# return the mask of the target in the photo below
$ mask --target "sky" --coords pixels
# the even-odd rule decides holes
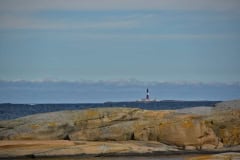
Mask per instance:
[[[91,80],[122,80],[134,79],[143,81],[174,82],[180,81],[201,82],[222,82],[226,83],[240,81],[240,44],[240,2],[236,0],[125,0],[118,1],[108,0],[15,0],[0,0],[0,80],[64,80],[68,81]]]
[[[40,83],[50,81],[83,82],[120,81],[124,82],[133,81],[164,83],[204,83],[208,84],[221,83],[225,85],[232,84],[239,86],[240,78],[240,5],[240,0],[117,0],[11,0],[0,0],[0,83],[24,81]],[[231,98],[240,97],[239,93]],[[14,96],[9,93],[9,97]]]

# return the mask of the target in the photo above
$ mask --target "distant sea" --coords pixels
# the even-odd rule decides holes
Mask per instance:
[[[177,101],[165,100],[167,101],[147,102],[113,102],[99,103],[95,103],[63,104],[18,104],[4,103],[0,104],[0,120],[4,120],[13,119],[29,115],[40,113],[52,112],[56,111],[67,110],[76,110],[92,108],[111,107],[125,107],[138,108],[150,110],[159,110],[178,109],[190,107],[205,106],[212,106],[221,101]]]

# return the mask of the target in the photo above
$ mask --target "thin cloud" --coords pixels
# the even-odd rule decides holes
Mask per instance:
[[[239,35],[235,34],[146,34],[142,33],[138,34],[128,34],[108,33],[110,34],[96,33],[94,34],[86,32],[86,30],[91,29],[99,30],[106,29],[124,29],[137,28],[146,22],[146,17],[150,15],[146,15],[142,17],[136,16],[124,18],[117,20],[111,18],[104,21],[97,21],[99,22],[93,21],[85,22],[77,21],[67,22],[55,20],[56,21],[51,21],[47,19],[43,19],[35,18],[31,16],[22,15],[8,14],[4,14],[0,15],[0,19],[2,23],[0,23],[0,29],[22,29],[45,30],[70,30],[74,29],[79,30],[85,32],[75,35],[70,35],[72,39],[78,40],[83,38],[96,39],[153,39],[157,40],[166,39],[223,39],[227,38],[230,39],[235,38],[239,38]]]
[[[227,0],[229,1],[223,0],[117,0],[119,1],[113,0],[50,0],[52,1],[46,0],[37,0],[39,1],[33,0],[2,0],[0,3],[0,11],[28,11],[51,10],[213,10],[217,11],[234,10],[239,10],[240,3],[239,0]]]
[[[71,22],[67,22],[55,20],[56,21],[51,21],[47,19],[43,19],[35,18],[31,16],[22,15],[6,14],[4,15],[0,15],[0,19],[2,23],[0,23],[0,29],[51,29],[63,30],[68,29],[101,29],[122,28],[132,28],[138,26],[139,26],[138,21],[129,19],[125,20],[108,20],[96,22],[76,22],[78,21]]]
[[[203,39],[238,39],[240,38],[238,35],[232,34],[94,34],[88,33],[90,34],[84,33],[84,34],[72,35],[72,39],[76,40],[76,41],[84,39],[119,39],[117,40],[121,39],[144,40],[177,40],[190,39],[194,40]]]

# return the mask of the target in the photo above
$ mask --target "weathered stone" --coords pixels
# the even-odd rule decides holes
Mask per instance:
[[[60,140],[42,141],[44,140],[38,141],[34,140],[28,141],[15,141],[9,140],[7,141],[0,141],[0,158],[7,158],[24,156],[41,157],[67,156],[78,155],[92,155],[115,154],[117,155],[122,154],[131,154],[146,153],[159,152],[178,151],[177,147],[172,146],[168,146],[164,144],[157,142],[147,141],[149,142],[137,141],[108,141],[104,142],[76,141],[66,141]]]
[[[60,140],[67,139],[71,140],[98,141],[125,141],[129,140],[148,141],[156,141],[170,145],[175,145],[184,149],[213,149],[225,146],[240,145],[240,114],[237,100],[233,102],[226,102],[218,104],[210,112],[209,107],[207,112],[201,112],[201,114],[196,114],[196,111],[204,109],[203,107],[196,109],[192,112],[186,113],[186,111],[182,112],[171,110],[173,111],[153,111],[134,108],[99,108],[84,110],[54,112],[50,113],[38,114],[7,121],[0,121],[0,139],[5,140]],[[229,111],[228,109],[228,103],[233,106]]]
[[[209,127],[213,129],[215,133],[219,138],[224,145],[225,146],[230,146],[239,145],[240,143],[240,100],[235,100],[233,101],[228,101],[217,104],[216,103],[216,107],[213,108],[213,114],[206,118],[206,123]]]
[[[133,126],[132,128],[134,122],[128,121],[124,122],[105,126],[97,128],[87,129],[82,129],[79,131],[73,132],[69,134],[70,139],[73,140],[81,140],[100,141],[113,140],[117,141],[132,140],[133,140]]]
[[[204,106],[200,106],[198,107],[194,107],[179,109],[175,111],[178,113],[193,114],[198,115],[207,116],[211,114],[212,114],[213,107]]]
[[[187,160],[240,160],[240,153],[230,152],[226,153],[225,153],[210,155],[195,156],[193,157],[185,159]]]
[[[160,132],[159,135],[159,141],[168,144],[173,144],[178,146],[182,146],[184,148],[187,146],[193,146],[197,148],[197,149],[201,149],[203,145],[208,144],[209,144],[215,147],[213,148],[217,148],[221,145],[218,144],[220,143],[218,138],[215,134],[211,128],[207,127],[204,123],[199,117],[194,117],[191,116],[183,118],[183,117],[175,119],[172,120],[167,123],[162,123],[159,127]]]

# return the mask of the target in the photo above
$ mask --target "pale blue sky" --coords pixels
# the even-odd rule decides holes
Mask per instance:
[[[113,0],[50,0],[0,0],[0,80],[41,80],[45,79],[69,81],[92,80],[105,80],[134,79],[142,81],[175,82],[183,81],[198,82],[219,82],[228,83],[240,81],[240,2],[236,0],[124,0],[117,1]]]

